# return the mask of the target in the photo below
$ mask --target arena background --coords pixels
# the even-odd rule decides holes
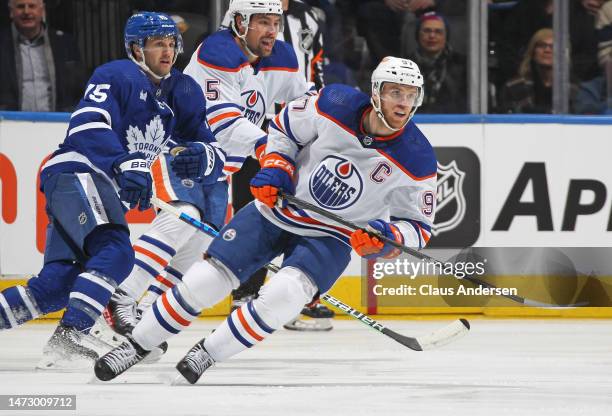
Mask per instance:
[[[438,210],[432,246],[457,248],[471,246],[529,248],[580,247],[583,254],[593,250],[593,258],[580,260],[574,266],[576,274],[569,284],[567,279],[555,279],[554,272],[532,275],[523,282],[523,296],[550,302],[558,301],[554,293],[565,292],[570,283],[572,294],[564,297],[563,302],[571,303],[578,296],[598,299],[581,308],[549,309],[519,307],[511,301],[496,297],[481,299],[476,306],[458,305],[443,297],[413,298],[408,306],[385,306],[389,302],[371,295],[372,275],[364,276],[360,259],[356,256],[330,293],[367,313],[391,315],[406,318],[435,317],[440,315],[585,317],[612,317],[612,308],[607,307],[612,293],[608,263],[612,257],[604,253],[612,242],[612,177],[608,166],[612,117],[602,117],[539,115],[417,115],[415,120],[434,145],[438,159]],[[0,173],[2,193],[0,231],[0,289],[12,285],[38,272],[42,261],[46,220],[43,195],[38,191],[37,172],[45,159],[63,139],[70,114],[46,113],[0,112]],[[133,237],[137,237],[154,216],[152,212],[130,212],[128,216]],[[205,312],[203,316],[222,315],[229,313],[229,298]],[[500,287],[512,275],[494,278]],[[435,286],[441,281],[435,277],[425,277]],[[57,313],[45,318],[58,318]]]

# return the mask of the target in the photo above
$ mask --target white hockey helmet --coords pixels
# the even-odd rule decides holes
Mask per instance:
[[[372,93],[371,102],[377,115],[383,122],[387,128],[395,131],[399,130],[405,126],[415,113],[418,107],[422,104],[424,95],[423,78],[416,63],[408,59],[393,57],[384,57],[371,75]],[[385,82],[389,82],[417,87],[417,97],[405,125],[398,129],[390,127],[384,117],[381,107],[381,95],[382,87]],[[376,103],[375,97],[379,98]]]
[[[231,19],[230,26],[236,35],[242,38],[245,36],[249,26],[251,16],[255,14],[276,14],[282,16],[283,12],[281,0],[231,0],[228,13]],[[236,27],[235,20],[236,15],[242,15],[242,24],[245,29],[245,33],[242,37],[239,32],[239,28]],[[282,32],[282,26],[280,30]]]

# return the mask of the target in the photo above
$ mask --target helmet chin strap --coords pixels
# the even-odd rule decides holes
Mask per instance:
[[[247,34],[249,29],[248,24],[242,26],[246,29],[243,35],[240,35],[239,31],[235,28],[235,22],[234,20],[234,24],[231,25],[232,29],[232,30],[236,36],[240,39],[242,45],[250,57],[251,56],[257,58],[259,58],[259,56],[252,52],[250,48],[248,46],[246,39]]]
[[[141,68],[145,72],[151,76],[155,79],[159,81],[163,80],[169,77],[171,73],[170,72],[164,76],[160,76],[155,73],[146,65],[145,61],[144,52],[142,48],[140,48],[142,58],[139,62],[131,53],[129,58]],[[176,61],[177,55],[175,52],[173,60],[173,66]]]
[[[378,96],[379,104],[377,105],[374,99],[374,96],[371,97],[371,103],[377,116],[383,123],[387,128],[395,132],[401,130],[407,125],[415,111],[415,109],[412,110],[408,118],[404,124],[399,128],[394,128],[390,126],[386,120],[382,111],[380,94],[375,94]]]

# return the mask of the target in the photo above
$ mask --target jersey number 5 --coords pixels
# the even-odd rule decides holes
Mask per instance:
[[[220,81],[217,79],[209,79],[205,80],[205,94],[207,99],[211,101],[214,101],[219,99],[219,90],[218,86],[220,85]]]
[[[107,99],[107,95],[106,91],[110,90],[110,84],[89,84],[86,90],[85,95],[88,99],[101,103]]]

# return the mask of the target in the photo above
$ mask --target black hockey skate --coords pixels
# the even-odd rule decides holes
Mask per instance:
[[[328,331],[333,329],[331,319],[335,317],[335,313],[317,300],[305,306],[301,311],[301,315],[284,325],[284,328],[289,330],[304,331]],[[302,318],[306,316],[306,320]]]
[[[206,370],[216,362],[210,356],[204,347],[204,343],[205,339],[203,339],[195,344],[183,358],[177,363],[176,368],[183,377],[191,384],[195,384]]]
[[[134,299],[121,289],[117,289],[112,296],[108,304],[107,309],[104,314],[108,324],[116,332],[121,335],[125,336],[131,332],[139,320],[140,316],[137,310],[137,301]]]
[[[150,352],[144,349],[131,338],[131,335],[126,335],[127,341],[112,350],[97,360],[94,367],[94,371],[97,378],[103,381],[108,381],[113,379],[144,359]]]
[[[77,329],[60,323],[57,327],[52,335],[43,349],[43,357],[37,367],[40,369],[64,369],[74,367],[78,367],[77,362],[85,360],[90,362],[98,359],[98,353],[94,350],[84,345],[85,338],[88,336]]]

